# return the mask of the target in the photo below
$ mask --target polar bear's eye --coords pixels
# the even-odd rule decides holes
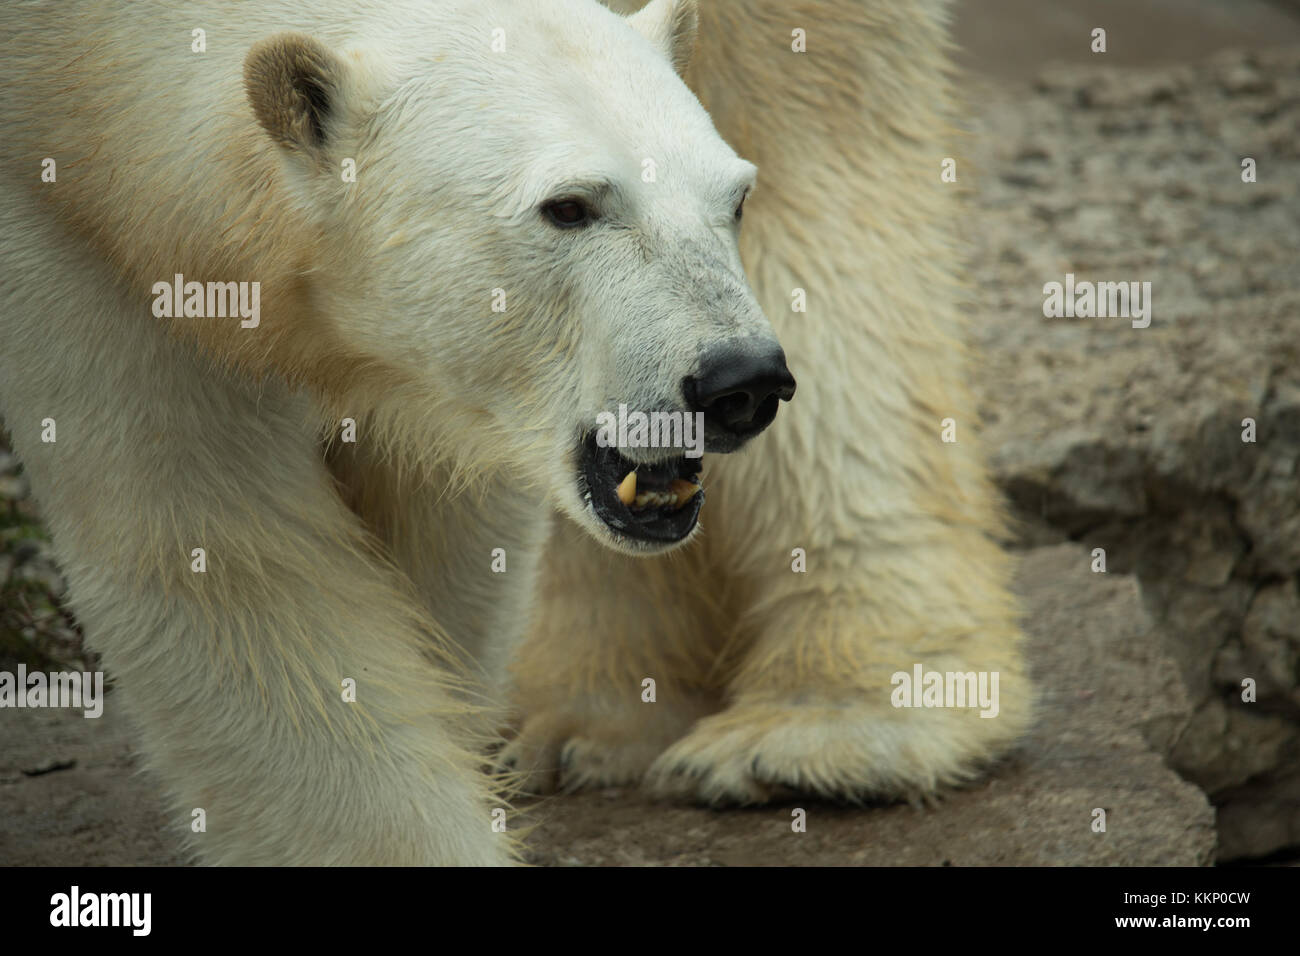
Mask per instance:
[[[575,228],[586,225],[594,218],[590,210],[582,201],[575,199],[564,199],[546,203],[542,208],[543,213],[555,225],[561,228]]]
[[[746,193],[741,199],[735,210],[735,220],[739,222],[742,218],[744,206],[748,193]]]

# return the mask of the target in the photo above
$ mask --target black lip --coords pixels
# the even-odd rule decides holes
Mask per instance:
[[[687,504],[676,510],[665,508],[645,509],[634,512],[617,498],[617,486],[630,470],[637,468],[639,474],[663,479],[680,478],[690,480],[700,471],[701,460],[682,457],[655,464],[638,463],[620,454],[616,448],[599,446],[592,432],[583,439],[580,452],[580,475],[595,512],[606,525],[619,536],[636,541],[660,544],[672,544],[684,540],[695,527],[704,499],[703,489],[697,492]]]

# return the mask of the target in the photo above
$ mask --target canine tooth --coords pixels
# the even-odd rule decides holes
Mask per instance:
[[[637,486],[636,472],[633,470],[627,474],[618,487],[617,491],[617,495],[621,503],[627,506],[631,506],[635,502],[639,502],[636,490]]]
[[[674,499],[675,505],[680,508],[688,502],[701,490],[699,485],[691,482],[680,479],[674,479],[670,485],[670,491]]]

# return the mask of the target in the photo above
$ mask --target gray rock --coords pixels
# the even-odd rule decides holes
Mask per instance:
[[[1300,845],[1300,772],[1251,787],[1227,802],[1219,812],[1217,822],[1222,854],[1226,858],[1260,858],[1274,852],[1276,848]]]
[[[1220,71],[1218,77],[1220,88],[1230,96],[1240,96],[1267,93],[1273,89],[1273,82],[1249,62],[1244,62],[1232,57]]]
[[[977,128],[976,265],[986,310],[973,325],[984,354],[979,406],[989,412],[985,436],[998,480],[1012,501],[1028,548],[1060,534],[1106,550],[1109,568],[1139,577],[1147,610],[1173,643],[1171,653],[1189,689],[1196,717],[1168,750],[1173,767],[1209,789],[1221,812],[1249,827],[1252,813],[1276,806],[1300,754],[1300,682],[1296,586],[1300,567],[1300,349],[1294,322],[1300,311],[1300,274],[1293,255],[1300,241],[1300,145],[1295,104],[1300,101],[1300,49],[1220,54],[1203,67],[1128,71],[1103,65],[1071,67],[1043,79],[1031,110],[1020,96],[987,100]],[[1062,280],[1067,271],[1079,279],[1152,282],[1152,326],[1142,330],[1112,319],[1046,319],[1041,312],[1043,282]],[[1293,834],[1289,815],[1283,822],[1256,820],[1262,837],[1224,839],[1224,853],[1276,851],[1267,840]],[[1253,709],[1240,703],[1240,679],[1254,677],[1262,699]],[[1242,183],[1240,160],[1249,155],[1259,163],[1257,183]],[[1246,418],[1254,420],[1255,442],[1242,441]]]
[[[15,501],[25,499],[29,493],[29,487],[25,476],[14,474],[0,474],[0,501]]]
[[[1255,678],[1261,702],[1275,707],[1281,698],[1300,706],[1300,690],[1295,686],[1297,673],[1300,668],[1300,597],[1295,579],[1262,588],[1255,595],[1243,624],[1240,641],[1231,642],[1238,651],[1239,660],[1217,664],[1215,676],[1225,685],[1239,687],[1243,678]]]
[[[1289,721],[1261,710],[1258,704],[1242,703],[1239,695],[1227,705],[1220,699],[1210,698],[1199,708],[1172,751],[1171,759],[1185,774],[1211,793],[1225,793],[1285,764],[1289,770],[1293,764],[1289,758],[1293,754],[1294,728]]]

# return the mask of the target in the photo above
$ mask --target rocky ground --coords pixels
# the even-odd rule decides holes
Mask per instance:
[[[1261,3],[1226,6],[1200,0],[1194,6],[1240,30],[1267,24],[1269,35],[1243,37],[1254,50],[1204,57],[1205,29],[1183,29],[1178,62],[1125,55],[1109,63],[1073,53],[1074,66],[996,68],[970,84],[974,135],[958,176],[975,203],[973,334],[986,355],[978,382],[995,471],[1018,516],[1014,546],[1025,558],[1018,581],[1043,701],[1039,724],[1026,746],[987,780],[922,811],[903,806],[848,810],[808,803],[726,813],[651,804],[620,790],[549,799],[527,808],[532,859],[539,864],[1205,864],[1214,860],[1283,859],[1300,852],[1300,400],[1300,268],[1300,20]],[[98,721],[59,711],[8,711],[0,732],[0,864],[163,863],[181,861],[176,821],[166,820],[152,779],[136,774],[129,734],[111,701]],[[0,452],[0,663],[84,660],[79,636],[49,596],[62,588],[14,461]],[[1045,319],[1042,286],[1071,272],[1079,279],[1151,281],[1154,310],[1150,328],[1136,329],[1125,319]],[[958,33],[969,39],[967,55],[991,64],[988,13],[1017,3],[966,4]],[[1115,17],[1162,7],[1153,1],[1107,7]],[[1055,18],[1056,36],[1026,50],[1074,43]],[[1258,182],[1242,183],[1242,158],[1256,159]],[[807,809],[807,833],[791,831],[791,810]],[[1033,4],[1003,24],[1033,25]],[[1258,687],[1255,703],[1241,700],[1246,677]],[[1245,418],[1255,420],[1256,441],[1241,441]],[[1106,573],[1092,571],[1096,547],[1105,550]],[[1106,832],[1092,829],[1097,808],[1106,810]]]
[[[1022,544],[1068,539],[1105,550],[1108,572],[1136,575],[1148,614],[1167,635],[1195,706],[1192,722],[1166,752],[1173,767],[1206,790],[1219,806],[1220,853],[1226,858],[1257,857],[1300,843],[1300,504],[1295,467],[1300,456],[1300,109],[1300,49],[1221,54],[1203,65],[1143,71],[1054,70],[1042,76],[1034,97],[986,102],[976,152],[979,309],[976,334],[987,358],[980,384],[995,472],[1022,517]],[[1150,328],[1135,328],[1125,319],[1044,319],[1042,286],[1071,272],[1079,279],[1150,281],[1154,308]],[[1255,159],[1258,182],[1243,183],[1241,160]],[[1241,701],[1246,677],[1257,683],[1257,702]],[[1256,441],[1243,442],[1244,419],[1255,420]]]

